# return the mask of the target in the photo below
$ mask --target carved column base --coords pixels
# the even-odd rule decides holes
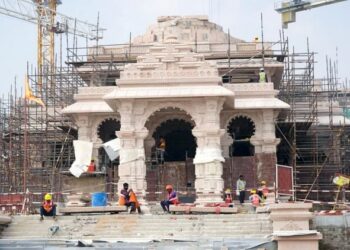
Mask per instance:
[[[197,196],[196,203],[203,204],[213,202],[222,202],[222,194],[224,182],[222,178],[222,163],[217,161],[210,163],[196,164],[195,166],[196,176],[195,185]]]
[[[120,163],[118,171],[119,176],[118,189],[118,194],[122,189],[125,182],[129,184],[129,188],[133,189],[140,203],[145,204],[146,202],[145,198],[147,189],[146,174],[145,154],[144,147],[144,138],[146,138],[148,133],[147,129],[139,131],[120,131],[116,133],[121,140],[120,159]]]

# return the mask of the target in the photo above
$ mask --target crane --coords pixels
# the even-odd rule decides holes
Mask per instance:
[[[39,79],[38,80],[38,85],[41,92],[43,86],[49,87],[54,84],[53,80],[51,77],[55,71],[55,34],[66,33],[72,34],[92,40],[97,40],[102,38],[102,32],[104,29],[99,28],[98,25],[91,24],[62,14],[56,11],[57,5],[61,4],[61,0],[0,0],[0,14],[6,15],[12,17],[32,23],[37,25],[38,32],[37,37],[37,63]]]
[[[275,3],[275,10],[280,13],[281,13],[282,17],[282,23],[284,28],[287,28],[289,23],[295,22],[296,20],[296,13],[301,11],[308,10],[319,7],[332,4],[342,2],[347,0],[290,0],[288,1],[282,1]]]

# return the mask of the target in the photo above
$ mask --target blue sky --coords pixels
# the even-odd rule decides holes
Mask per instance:
[[[260,15],[262,11],[264,18],[264,32],[265,40],[275,41],[279,39],[279,32],[281,28],[280,15],[274,11],[274,0],[123,0],[62,0],[63,4],[58,7],[58,11],[69,16],[95,23],[99,11],[101,26],[107,29],[100,44],[110,44],[128,42],[130,32],[135,36],[143,33],[149,25],[155,23],[158,16],[165,15],[187,15],[204,14],[208,15],[211,21],[220,24],[227,32],[229,28],[232,36],[250,41],[256,36],[260,36]],[[296,23],[291,24],[285,32],[297,51],[306,51],[306,39],[309,38],[311,50],[317,52],[315,72],[316,77],[322,77],[326,75],[325,60],[326,54],[336,60],[336,46],[338,48],[339,76],[350,79],[350,31],[349,27],[350,21],[350,0],[336,4],[298,13]],[[22,86],[27,63],[36,65],[36,52],[37,40],[36,26],[32,24],[6,16],[0,15],[0,94],[7,94],[16,76],[18,85]]]

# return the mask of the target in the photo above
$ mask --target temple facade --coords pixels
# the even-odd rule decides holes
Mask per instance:
[[[102,144],[116,137],[120,138],[121,144],[120,157],[118,163],[118,190],[125,181],[139,194],[140,200],[146,201],[148,193],[153,192],[156,185],[173,184],[178,189],[194,189],[196,202],[201,203],[222,201],[222,191],[227,187],[234,188],[236,180],[241,173],[246,177],[248,186],[254,187],[259,181],[264,180],[272,186],[275,181],[276,150],[279,140],[275,135],[275,121],[284,109],[290,106],[276,97],[283,70],[283,64],[268,46],[259,42],[248,42],[232,37],[223,31],[221,27],[208,21],[206,16],[176,17],[158,17],[158,24],[150,26],[144,35],[137,37],[128,45],[105,46],[96,56],[91,57],[97,51],[91,50],[87,58],[97,64],[109,55],[113,55],[114,60],[122,60],[127,54],[128,62],[111,71],[107,77],[110,81],[102,81],[102,77],[92,79],[86,69],[87,65],[79,66],[78,71],[89,86],[80,88],[75,97],[75,103],[65,108],[62,112],[73,117],[78,128],[78,139],[94,142],[93,158],[97,159],[98,168],[102,169],[106,163]],[[156,150],[160,137],[166,140],[165,164],[156,161],[157,169],[151,166],[157,156]],[[259,82],[258,74],[262,67],[266,73],[267,82]],[[151,171],[157,171],[157,177],[151,178]]]

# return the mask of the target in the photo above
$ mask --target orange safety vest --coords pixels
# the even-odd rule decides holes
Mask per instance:
[[[130,202],[135,202],[136,206],[136,208],[140,207],[140,206],[135,193],[134,192],[130,192]]]
[[[126,202],[125,201],[125,197],[122,195],[119,196],[119,202],[118,200],[119,205],[123,206],[123,204],[124,206]]]
[[[52,210],[53,206],[53,202],[52,201],[48,202],[49,201],[44,201],[43,203],[43,207],[46,212],[50,212]]]
[[[225,197],[226,195],[225,199],[225,203],[232,203],[232,198],[230,194],[226,194]]]

